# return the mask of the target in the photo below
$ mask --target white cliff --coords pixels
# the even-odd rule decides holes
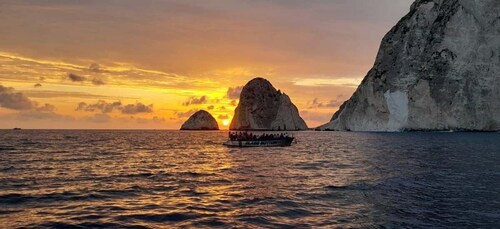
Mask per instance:
[[[234,116],[229,129],[236,130],[248,129],[257,130],[304,130],[308,129],[307,125],[299,115],[297,107],[293,104],[288,96],[280,91],[275,89],[268,80],[261,78],[255,78],[249,82],[244,86],[240,95],[240,100],[235,112]]]
[[[219,130],[219,127],[217,122],[213,116],[209,113],[207,111],[201,110],[192,115],[186,122],[182,125],[181,130]]]
[[[351,98],[342,105],[330,122],[318,128],[325,130],[381,131],[425,130],[457,130],[490,131],[500,130],[500,0],[416,0],[410,11],[384,38],[374,65]]]

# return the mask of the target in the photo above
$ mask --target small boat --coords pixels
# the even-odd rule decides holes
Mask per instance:
[[[223,144],[226,146],[231,147],[281,147],[290,146],[292,143],[294,139],[293,137],[289,137],[287,138],[282,139],[266,140],[229,140]]]
[[[13,130],[21,130],[23,129],[19,128],[15,127],[17,128],[13,128]]]
[[[291,145],[295,138],[286,134],[267,134],[265,133],[259,136],[251,133],[246,132],[240,133],[233,133],[229,132],[229,140],[222,144],[229,147],[283,147]]]

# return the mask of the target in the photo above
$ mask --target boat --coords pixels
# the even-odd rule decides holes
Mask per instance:
[[[223,144],[226,146],[231,147],[280,147],[291,146],[292,143],[294,139],[293,137],[290,137],[285,139],[265,140],[247,140],[249,141],[243,140],[229,140]]]
[[[222,144],[228,147],[282,147],[291,146],[295,138],[286,134],[267,134],[265,133],[259,136],[249,133],[245,132],[236,134],[230,133],[229,136],[230,139]]]
[[[21,130],[23,129],[19,128],[15,127],[17,128],[13,128],[13,130]]]

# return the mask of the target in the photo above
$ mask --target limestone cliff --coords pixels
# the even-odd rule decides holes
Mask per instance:
[[[466,130],[491,131],[500,129],[500,0],[417,0],[411,7],[410,11],[384,38],[374,65],[351,98],[343,104],[338,112],[334,114],[330,123],[323,125],[319,129],[365,131],[437,130]]]
[[[219,127],[217,122],[213,116],[209,113],[207,111],[201,110],[192,115],[186,122],[182,125],[181,130],[219,130]]]
[[[261,78],[255,78],[249,82],[244,86],[240,95],[240,100],[235,112],[234,116],[229,129],[236,130],[248,129],[257,130],[305,130],[308,128],[305,122],[299,115],[298,110],[287,95],[278,90],[276,90],[268,80]]]

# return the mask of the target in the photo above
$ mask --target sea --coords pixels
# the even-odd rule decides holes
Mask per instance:
[[[227,148],[221,144],[227,139],[228,131],[189,132],[185,131],[141,130],[0,130],[0,228],[271,228],[500,228],[500,133],[473,133],[421,132],[399,133],[315,132],[292,132],[297,140],[292,146],[281,148]]]

